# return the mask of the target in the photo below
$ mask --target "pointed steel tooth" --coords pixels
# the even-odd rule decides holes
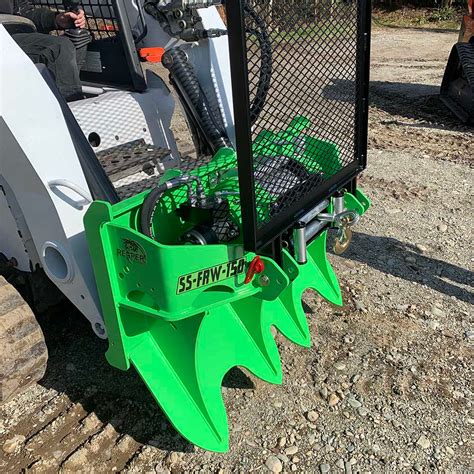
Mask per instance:
[[[262,301],[257,298],[250,297],[235,304],[227,304],[213,309],[204,315],[200,315],[170,324],[159,321],[151,321],[149,333],[137,338],[137,345],[130,355],[133,364],[176,429],[195,444],[209,450],[224,451],[228,450],[228,429],[226,413],[221,394],[221,385],[223,377],[232,367],[243,366],[260,378],[272,383],[281,383],[282,371],[278,350],[270,330],[270,314],[262,310]]]
[[[308,347],[310,343],[310,339],[309,330],[304,312],[299,310],[301,303],[301,292],[291,284],[275,302],[270,302],[274,305],[268,305],[268,313],[278,312],[282,317],[275,321],[275,325],[285,337],[297,344]],[[298,306],[294,306],[295,302]],[[279,306],[277,308],[277,302]]]
[[[310,336],[306,316],[303,309],[301,300],[304,292],[308,286],[308,282],[301,278],[301,266],[297,264],[295,260],[291,257],[289,253],[285,251],[283,255],[283,266],[285,270],[290,277],[290,284],[281,294],[279,298],[285,311],[294,323],[293,327],[291,331],[285,330],[281,332],[289,339],[295,343],[309,348],[310,342]]]
[[[203,398],[212,412],[212,416],[227,444],[228,441],[228,429],[226,412],[221,393],[221,386],[224,376],[232,367],[243,366],[259,378],[272,383],[281,383],[282,377],[281,363],[277,347],[269,328],[264,323],[260,312],[252,314],[251,305],[258,306],[255,298],[248,298],[247,304],[243,304],[231,305],[226,305],[212,310],[206,317],[201,326],[196,348],[196,369]]]
[[[308,261],[305,265],[301,265],[302,277],[306,282],[307,288],[311,288],[318,292],[323,298],[336,305],[342,306],[342,297],[339,283],[332,267],[327,258],[327,231],[325,231],[309,245],[307,249]]]
[[[222,434],[222,428],[216,425],[214,414],[209,412],[208,403],[202,398],[200,386],[196,371],[196,350],[198,334],[201,325],[205,317],[203,313],[196,316],[172,323],[156,320],[151,322],[149,332],[143,333],[130,355],[131,361],[171,422],[180,433],[194,443],[206,449],[217,451],[224,451],[228,449],[227,433]]]
[[[296,330],[291,334],[282,331],[285,336],[293,342],[304,347],[310,347],[311,342],[308,324],[301,301],[303,291],[301,291],[297,288],[293,288],[292,291],[282,295],[281,300],[284,306],[285,311],[288,313],[294,323],[294,327]]]
[[[244,326],[249,336],[253,342],[258,348],[259,353],[264,357],[272,371],[273,376],[269,378],[268,374],[263,373],[260,375],[249,368],[253,372],[259,377],[272,383],[281,383],[282,376],[280,359],[278,349],[271,333],[270,328],[273,322],[265,310],[265,304],[269,302],[254,297],[239,300],[232,303],[233,310]]]

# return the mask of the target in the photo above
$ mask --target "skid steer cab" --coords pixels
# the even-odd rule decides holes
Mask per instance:
[[[301,301],[303,292],[310,287],[334,305],[342,305],[340,286],[327,257],[328,231],[332,229],[334,251],[341,254],[350,244],[352,229],[371,204],[357,185],[357,176],[366,167],[370,8],[366,0],[335,3],[329,0],[313,2],[235,0],[224,3],[219,0],[88,0],[82,4],[88,23],[87,55],[81,74],[85,99],[67,104],[59,94],[52,74],[23,54],[11,36],[26,22],[20,18],[1,19],[0,34],[2,91],[0,130],[2,149],[0,164],[0,271],[11,283],[29,282],[29,303],[54,304],[53,292],[41,290],[51,284],[89,319],[95,335],[108,339],[107,361],[123,371],[133,365],[175,428],[197,446],[216,451],[227,451],[229,438],[226,413],[221,394],[221,380],[231,367],[242,366],[269,383],[281,383],[282,370],[277,347],[270,330],[272,325],[297,344],[310,346],[310,334]],[[172,131],[176,101],[184,114],[195,149],[184,156]],[[45,0],[35,6],[60,11],[66,6]]]

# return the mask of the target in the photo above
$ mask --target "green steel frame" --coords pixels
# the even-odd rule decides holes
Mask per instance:
[[[304,290],[312,288],[334,305],[342,305],[341,291],[335,274],[326,257],[326,230],[308,245],[308,261],[305,265],[298,264],[289,252],[283,251],[281,266],[271,259],[261,255],[265,267],[263,274],[257,276],[248,284],[244,283],[245,274],[256,253],[244,251],[243,243],[239,238],[228,244],[204,245],[181,245],[178,239],[193,223],[183,221],[175,212],[187,198],[185,189],[178,188],[164,197],[154,219],[156,241],[139,232],[139,212],[147,192],[113,205],[99,201],[93,202],[85,217],[85,228],[110,345],[106,355],[110,364],[122,370],[134,366],[173,425],[182,435],[200,447],[221,452],[228,450],[228,429],[226,413],[221,394],[222,379],[228,370],[235,366],[243,366],[257,376],[271,383],[281,383],[282,371],[277,347],[269,329],[273,325],[292,342],[306,347],[310,346],[310,336],[301,300]],[[200,177],[209,196],[219,190],[238,190],[235,151],[222,148],[211,162],[190,172]],[[345,193],[346,207],[363,214],[371,203],[358,189],[354,195]],[[236,220],[240,219],[239,195],[229,197],[231,212]],[[169,170],[163,177],[163,181],[182,174],[180,170]],[[331,144],[324,144],[326,150],[333,149]]]

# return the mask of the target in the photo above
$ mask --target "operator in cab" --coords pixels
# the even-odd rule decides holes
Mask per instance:
[[[86,28],[86,22],[84,11],[56,13],[47,8],[36,8],[27,0],[0,0],[0,13],[23,16],[31,20],[37,28],[37,32],[12,34],[15,41],[34,63],[43,63],[54,75],[59,91],[67,101],[77,100],[83,97],[79,73],[80,67],[85,59],[85,48],[81,51],[76,49],[72,42],[67,37],[48,35],[50,31],[58,29],[62,30],[70,28]]]

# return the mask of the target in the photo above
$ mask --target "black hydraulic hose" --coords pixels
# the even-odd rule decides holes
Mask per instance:
[[[164,192],[169,189],[167,183],[163,183],[156,188],[151,191],[145,199],[142,205],[140,212],[140,229],[142,233],[151,238],[155,239],[153,228],[153,218],[159,202]]]
[[[199,202],[201,203],[206,199],[203,186],[199,177],[192,175],[182,175],[171,179],[161,184],[150,192],[145,199],[140,210],[139,220],[140,230],[142,233],[153,239],[155,239],[153,228],[154,215],[162,197],[165,192],[182,186],[188,186],[188,197],[193,196]],[[194,195],[191,189],[192,183],[196,183],[196,191]]]
[[[196,118],[188,103],[185,99],[180,89],[170,76],[170,82],[176,91],[180,102],[182,104],[187,122],[191,132],[192,138],[198,157],[208,156],[212,156],[212,150],[207,139],[203,134],[202,130],[196,122]]]
[[[162,62],[165,67],[169,70],[174,82],[179,88],[184,99],[187,100],[190,110],[196,114],[196,124],[202,131],[212,149],[213,153],[217,152],[220,148],[228,146],[229,142],[224,130],[220,130],[219,121],[216,117],[214,117],[205,95],[201,88],[192,64],[189,62],[185,51],[178,46],[169,50],[163,55]]]
[[[244,14],[252,20],[258,28],[256,29],[246,27],[246,33],[250,35],[255,35],[259,43],[261,53],[260,62],[260,70],[258,83],[254,98],[250,107],[250,121],[252,125],[256,122],[265,104],[271,81],[272,69],[272,52],[271,41],[267,31],[265,22],[251,6],[247,3],[244,8]]]

